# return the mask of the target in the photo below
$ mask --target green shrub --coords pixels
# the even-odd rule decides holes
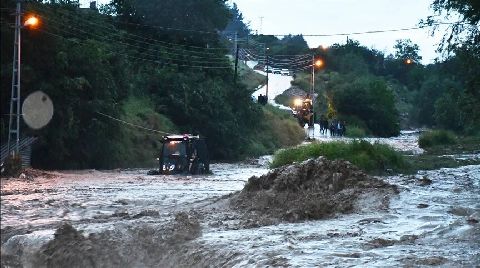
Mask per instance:
[[[332,160],[337,159],[343,159],[348,161],[368,172],[376,174],[380,174],[389,169],[396,171],[400,171],[406,168],[407,164],[402,155],[387,145],[377,143],[373,144],[363,140],[359,141],[356,140],[350,143],[341,142],[315,143],[277,151],[274,156],[271,166],[273,168],[297,162],[303,161],[310,158],[316,158],[320,156],[324,156],[328,159]]]
[[[444,145],[455,144],[456,142],[456,138],[454,134],[452,132],[444,130],[433,130],[435,131],[431,131],[423,133],[419,138],[418,143],[420,147],[424,149],[439,145]]]
[[[356,138],[361,138],[366,136],[366,132],[363,128],[355,126],[348,126],[346,129],[346,135],[347,137]]]
[[[289,107],[292,105],[293,99],[291,96],[287,96],[286,94],[279,94],[281,95],[277,95],[274,100],[278,103],[283,105]]]
[[[271,105],[267,105],[262,108],[263,112],[259,126],[248,141],[243,151],[240,156],[240,158],[248,156],[258,156],[272,153],[276,150],[280,148],[297,145],[304,140],[305,134],[303,129],[298,124],[291,114],[292,113],[282,110]]]

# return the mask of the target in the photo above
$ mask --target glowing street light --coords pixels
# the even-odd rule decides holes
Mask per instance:
[[[409,58],[405,60],[405,63],[408,64],[412,64],[413,62],[413,60]]]
[[[33,29],[37,27],[39,24],[39,20],[35,15],[31,15],[29,16],[28,16],[24,23],[25,28],[26,27],[33,28]]]
[[[324,63],[323,64],[323,60],[319,59],[316,59],[314,63],[315,67],[322,67]]]

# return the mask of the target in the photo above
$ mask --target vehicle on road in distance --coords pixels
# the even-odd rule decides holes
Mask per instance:
[[[202,174],[209,173],[209,158],[206,144],[204,139],[197,135],[186,134],[182,135],[168,135],[163,137],[162,142],[162,147],[159,158],[159,174]]]
[[[281,69],[281,75],[284,75],[289,76],[290,74],[290,73],[289,69]]]
[[[273,69],[272,73],[275,74],[281,74],[281,69],[279,68],[273,68]]]
[[[293,104],[291,108],[292,108],[292,111],[293,115],[297,120],[300,126],[303,128],[306,123],[307,123],[309,127],[313,127],[314,124],[313,107],[312,99],[307,95],[305,98],[299,98],[295,99]]]

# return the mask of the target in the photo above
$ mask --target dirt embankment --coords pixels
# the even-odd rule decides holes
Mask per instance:
[[[230,197],[230,204],[236,210],[243,213],[242,217],[246,224],[252,226],[274,224],[284,221],[291,222],[310,220],[316,220],[331,216],[336,213],[348,213],[363,209],[388,209],[389,195],[399,192],[395,187],[368,175],[355,166],[346,161],[341,160],[331,161],[319,156],[319,158],[307,160],[301,163],[278,168],[263,176],[250,178],[244,189]]]

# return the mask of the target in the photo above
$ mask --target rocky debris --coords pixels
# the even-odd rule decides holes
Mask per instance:
[[[430,206],[427,204],[421,203],[417,205],[417,208],[427,208]]]
[[[366,246],[367,249],[381,248],[390,246],[394,245],[397,241],[395,240],[385,239],[381,238],[377,238],[368,242]]]
[[[416,235],[403,235],[399,240],[391,239],[380,238],[376,238],[367,242],[368,243],[364,245],[364,248],[368,250],[373,249],[387,247],[392,246],[396,244],[413,244],[419,237]]]
[[[480,223],[478,222],[480,221],[474,218],[471,217],[467,219],[467,221],[468,223],[473,225],[474,224]]]
[[[448,259],[444,257],[440,256],[435,256],[431,257],[424,258],[412,257],[407,257],[402,260],[401,260],[407,267],[428,266],[437,266],[446,264],[448,261]]]
[[[153,169],[155,170],[149,170],[147,173],[147,175],[161,175],[160,171],[157,169]]]
[[[25,168],[20,170],[14,174],[6,177],[8,179],[18,179],[24,181],[34,181],[34,179],[40,177],[49,179],[54,178],[57,176],[51,172],[36,169],[30,168]]]
[[[136,219],[144,217],[157,217],[159,216],[159,212],[155,210],[142,210],[141,212],[137,214],[132,217],[134,219]]]
[[[339,160],[332,161],[320,157],[316,159],[310,159],[303,162],[274,169],[267,174],[259,177],[251,177],[243,190],[233,195],[230,199],[230,206],[243,213],[243,218],[246,225],[251,227],[264,225],[275,224],[282,221],[295,222],[307,220],[315,220],[325,218],[337,213],[349,213],[355,211],[357,201],[368,193],[369,196],[375,195],[379,197],[367,204],[377,207],[388,207],[389,195],[398,192],[396,187],[381,180],[368,175],[347,161]],[[371,204],[371,203],[387,202],[384,204]]]
[[[432,184],[432,180],[425,176],[423,176],[423,177],[417,180],[417,185],[422,186],[427,186],[431,184]]]

